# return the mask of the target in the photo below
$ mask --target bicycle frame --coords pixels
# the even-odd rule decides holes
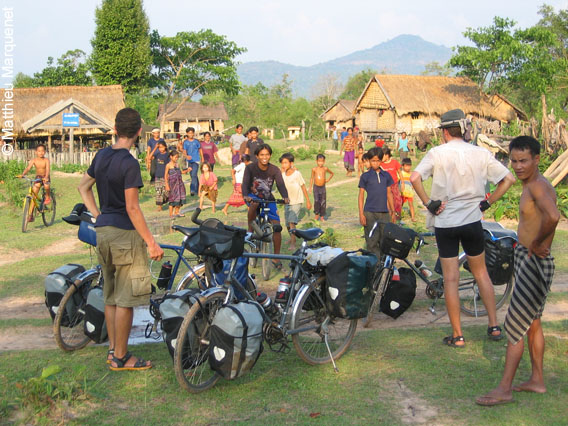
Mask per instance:
[[[160,248],[168,250],[172,250],[176,253],[177,257],[176,261],[172,268],[171,276],[166,289],[168,291],[172,290],[177,273],[182,262],[188,268],[188,272],[178,281],[178,287],[175,291],[179,290],[179,286],[187,279],[194,278],[199,282],[199,277],[197,273],[201,271],[201,269],[205,267],[201,264],[194,269],[183,255],[186,249],[184,243],[180,246],[165,244],[160,244]],[[184,241],[188,238],[186,236],[183,241]]]

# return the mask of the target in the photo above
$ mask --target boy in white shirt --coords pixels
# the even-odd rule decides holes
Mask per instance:
[[[307,210],[311,210],[311,204],[305,184],[305,182],[300,172],[294,166],[294,156],[290,153],[284,153],[279,160],[281,164],[282,171],[282,175],[290,200],[289,204],[285,204],[285,220],[288,231],[296,227],[299,221],[299,216],[305,197]],[[289,248],[295,251],[296,243],[296,238],[294,234],[290,232],[290,243]]]
[[[240,159],[240,161],[231,171],[233,187],[234,187],[233,192],[230,196],[224,207],[221,211],[226,215],[228,215],[228,210],[229,206],[239,207],[245,205],[241,187],[246,166],[250,163],[250,157],[248,154],[244,154]]]

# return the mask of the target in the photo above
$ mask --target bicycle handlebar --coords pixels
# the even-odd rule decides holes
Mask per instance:
[[[262,204],[276,203],[277,204],[285,204],[285,200],[283,199],[267,200],[256,197],[247,197],[251,199],[251,202]]]

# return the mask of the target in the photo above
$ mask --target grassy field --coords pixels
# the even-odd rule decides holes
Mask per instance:
[[[274,354],[267,349],[251,374],[233,382],[222,382],[205,394],[194,396],[182,391],[175,380],[171,360],[163,343],[136,346],[136,354],[152,360],[156,367],[144,373],[110,373],[104,362],[106,346],[91,346],[77,353],[65,354],[56,350],[12,351],[0,353],[0,423],[143,424],[296,423],[343,424],[403,424],[411,423],[444,424],[566,424],[565,400],[568,393],[567,334],[568,320],[545,322],[546,344],[545,374],[549,390],[545,395],[517,394],[515,404],[494,409],[477,408],[473,399],[497,385],[503,367],[505,344],[486,341],[484,325],[467,326],[465,330],[468,336],[467,349],[456,351],[442,346],[441,339],[447,332],[439,326],[415,329],[396,329],[359,332],[351,349],[339,362],[340,374],[335,374],[330,366],[313,367],[303,363],[295,354]],[[40,220],[31,224],[27,233],[21,234],[21,210],[5,203],[0,210],[0,301],[15,297],[43,297],[43,278],[50,271],[65,263],[90,264],[89,249],[76,241],[77,229],[61,220],[80,199],[76,189],[81,175],[58,174],[51,178],[57,193],[58,213],[54,226],[45,229]],[[357,212],[357,178],[346,178],[340,157],[330,154],[326,163],[336,174],[328,186],[328,221],[316,224],[311,213],[304,210],[302,222],[332,229],[341,248],[356,249],[364,245]],[[169,233],[170,222],[166,211],[157,213],[151,188],[148,184],[140,193],[142,208],[160,243],[180,243],[182,234]],[[1,317],[0,322],[0,340],[4,331],[47,327],[50,319],[36,318],[18,319]],[[559,276],[568,274],[567,231],[558,230],[553,249]],[[229,166],[214,169],[220,178],[218,203],[226,201],[232,191]],[[231,209],[229,216],[204,210],[203,217],[214,217],[242,227],[246,222],[245,208]],[[295,163],[308,184],[314,159]],[[436,253],[434,240],[420,255],[432,267]],[[191,211],[198,201],[188,199],[186,218],[175,219],[175,223],[189,226]],[[62,371],[46,379],[38,379],[46,366],[58,366]],[[531,371],[527,353],[522,362],[518,379],[525,379]],[[566,303],[567,293],[552,294],[549,303]],[[276,276],[260,287],[274,291]],[[426,310],[425,303],[418,301],[410,310]],[[416,229],[423,229],[424,217],[420,212]],[[285,142],[275,144],[282,153]],[[283,248],[289,240],[285,233]]]

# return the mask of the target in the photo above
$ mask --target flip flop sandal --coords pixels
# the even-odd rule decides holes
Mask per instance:
[[[456,348],[464,348],[465,346],[465,340],[463,336],[458,336],[454,337],[450,335],[443,338],[443,343],[447,345],[448,346]],[[462,345],[457,345],[456,342],[464,342],[464,344]]]
[[[480,397],[476,398],[476,404],[483,406],[494,406],[508,404],[514,402],[513,398],[509,400],[494,398],[496,397],[485,396]]]
[[[109,368],[113,371],[131,371],[146,370],[152,368],[152,364],[148,365],[144,359],[138,358],[136,362],[133,366],[127,366],[125,365],[132,356],[131,352],[127,352],[125,356],[120,359],[113,356],[112,362],[114,362],[117,366],[113,368],[112,363]]]
[[[493,341],[498,341],[502,339],[503,337],[503,335],[502,330],[500,326],[491,326],[493,327],[488,327],[487,332],[488,338]],[[496,331],[499,331],[500,334],[496,335],[491,334]]]
[[[109,349],[107,354],[107,358],[106,363],[110,365],[112,361],[112,359],[109,359],[109,356],[113,356],[111,357],[114,358],[114,349]]]

